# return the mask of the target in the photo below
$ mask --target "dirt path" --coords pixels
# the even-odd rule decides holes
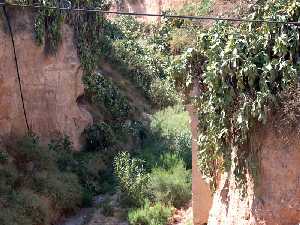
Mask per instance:
[[[116,195],[112,196],[106,195],[99,195],[101,196],[96,196],[94,199],[93,206],[90,208],[84,208],[82,209],[74,215],[70,217],[61,220],[57,225],[128,225],[128,222],[126,220],[126,211],[119,206]],[[105,216],[103,213],[102,205],[107,204],[111,204],[113,211],[113,215],[111,216]]]
[[[68,218],[64,219],[56,225],[129,225],[126,219],[127,215],[126,211],[117,203],[117,196],[97,196],[94,201],[93,207],[89,208],[84,208],[80,210],[77,214]],[[181,209],[176,209],[168,225],[192,225],[192,208],[190,203],[189,206],[185,208]],[[112,206],[113,212],[113,216],[106,216],[103,214],[103,210],[101,206],[106,202],[107,205],[107,198],[109,198]]]
[[[56,225],[81,225],[86,224],[86,223],[89,219],[93,213],[94,211],[94,209],[92,208],[83,208],[75,215],[68,218],[63,219]]]

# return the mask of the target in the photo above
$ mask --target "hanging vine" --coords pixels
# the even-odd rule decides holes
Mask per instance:
[[[50,54],[53,54],[57,52],[61,39],[61,28],[64,21],[65,16],[64,15],[60,10],[47,8],[45,7],[59,7],[59,2],[55,0],[52,0],[48,1],[39,1],[38,3],[46,8],[42,8],[39,9],[37,14],[35,18],[35,26],[34,24],[35,35],[36,41],[38,45],[43,45],[41,44],[45,43],[45,51]]]
[[[36,40],[41,45],[45,39],[45,44],[51,53],[57,51],[61,38],[61,26],[65,19],[75,28],[74,40],[77,47],[79,58],[86,75],[86,81],[95,81],[100,78],[94,77],[94,72],[103,56],[116,65],[125,65],[126,70],[133,82],[147,94],[151,86],[151,82],[157,78],[164,79],[168,74],[172,77],[178,89],[186,94],[190,92],[195,76],[200,83],[201,95],[194,100],[197,108],[200,121],[199,129],[200,133],[198,142],[199,144],[198,161],[201,171],[212,184],[212,188],[216,188],[216,175],[226,170],[232,169],[239,187],[245,187],[248,172],[256,173],[257,152],[252,152],[247,147],[252,129],[259,123],[267,123],[270,108],[276,108],[280,94],[297,83],[299,74],[299,27],[291,25],[268,23],[243,23],[237,26],[232,24],[223,22],[217,23],[207,30],[199,30],[196,35],[197,39],[196,45],[179,55],[171,55],[169,41],[172,27],[181,28],[182,20],[173,20],[173,25],[159,27],[151,39],[140,41],[151,34],[140,29],[132,31],[137,27],[134,21],[127,20],[123,27],[110,22],[100,13],[83,12],[81,13],[73,12],[67,17],[58,10],[41,8],[37,14],[35,21]],[[274,20],[283,22],[292,21],[300,21],[300,3],[296,0],[265,0],[260,3],[249,16],[250,19]],[[72,7],[108,9],[110,3],[103,0],[71,0]],[[59,6],[59,0],[47,0],[39,3],[49,6]],[[99,99],[104,99],[101,89],[97,90],[87,87],[95,93],[99,91]],[[142,46],[143,42],[148,44],[146,48]],[[125,99],[123,108],[127,111]],[[101,83],[111,84],[103,81],[101,76]],[[106,104],[117,105],[110,102]]]
[[[198,162],[201,171],[210,182],[213,190],[216,186],[216,175],[231,168],[236,178],[237,185],[243,189],[246,184],[246,176],[248,172],[257,174],[257,166],[254,165],[257,158],[247,145],[251,131],[257,123],[266,123],[270,109],[277,105],[279,94],[297,82],[299,73],[299,27],[281,24],[258,24],[253,23],[236,26],[228,23],[221,22],[216,24],[207,31],[199,31],[198,36],[198,44],[194,49],[190,49],[185,53],[175,59],[172,73],[179,86],[184,90],[189,90],[194,77],[200,75],[193,69],[196,60],[199,67],[204,67],[200,79],[202,92],[195,102],[198,112],[200,122],[199,127],[200,135],[198,141],[199,145]],[[300,3],[295,0],[288,1],[266,1],[264,5],[259,6],[255,12],[248,17],[252,19],[259,19],[283,21],[300,21]],[[205,62],[199,59],[199,54],[208,58]]]

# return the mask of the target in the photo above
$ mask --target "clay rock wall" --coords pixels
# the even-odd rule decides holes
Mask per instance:
[[[72,30],[69,26],[64,25],[62,31],[62,42],[57,54],[52,56],[45,54],[43,47],[38,47],[34,41],[33,30],[33,18],[30,12],[22,10],[9,11],[14,37],[17,57],[19,64],[19,68],[24,98],[25,109],[27,113],[29,126],[34,133],[40,136],[42,141],[47,141],[59,134],[64,134],[69,136],[77,150],[80,146],[80,137],[83,130],[93,120],[88,112],[79,106],[76,101],[79,96],[83,94],[84,87],[81,80],[82,72],[77,54],[76,49],[73,43],[73,35]],[[6,138],[12,135],[22,135],[26,134],[26,128],[17,76],[12,44],[4,17],[0,18],[1,27],[0,32],[0,137]]]
[[[117,5],[112,6],[113,11],[114,10],[120,10],[130,12],[142,13],[159,14],[166,10],[172,9],[173,10],[177,10],[181,8],[186,4],[197,1],[200,2],[197,0],[124,0],[124,1],[121,6],[115,6]],[[160,21],[160,17],[152,17],[140,16],[136,18],[138,18],[146,22],[155,22]]]
[[[251,141],[251,147],[260,152],[259,163],[260,173],[256,185],[254,185],[254,180],[249,177],[248,182],[247,196],[243,198],[240,197],[238,188],[236,187],[233,174],[223,174],[217,191],[214,197],[212,208],[210,212],[209,225],[298,225],[300,222],[300,137],[299,130],[296,129],[291,132],[287,132],[283,127],[280,133],[274,123],[257,130]]]
[[[190,118],[190,123],[192,134],[192,196],[193,218],[193,225],[202,225],[207,223],[209,215],[209,212],[212,206],[212,194],[210,190],[209,184],[204,180],[202,175],[197,164],[198,157],[197,157],[199,145],[198,147],[198,139],[199,135],[198,128],[199,122],[197,110],[192,103],[187,106],[187,111],[189,112]],[[194,97],[199,96],[200,90],[199,83],[199,79],[194,79],[193,82],[194,85],[190,93],[190,97]]]

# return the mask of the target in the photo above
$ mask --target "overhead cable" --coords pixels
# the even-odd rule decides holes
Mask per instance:
[[[291,25],[295,25],[299,26],[300,25],[300,21],[282,21],[272,20],[254,19],[238,18],[222,17],[204,16],[200,16],[178,15],[172,15],[164,13],[160,14],[152,13],[144,13],[132,12],[112,11],[108,11],[102,10],[98,8],[81,8],[61,7],[49,6],[41,5],[19,4],[4,3],[0,3],[0,6],[5,6],[5,5],[13,7],[26,8],[43,8],[57,10],[67,11],[86,12],[98,12],[104,14],[126,15],[133,16],[139,16],[156,17],[175,18],[179,19],[202,20],[225,21],[238,22],[259,23],[280,24]]]

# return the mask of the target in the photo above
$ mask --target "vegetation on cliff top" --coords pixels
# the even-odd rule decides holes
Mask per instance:
[[[246,177],[247,172],[256,173],[259,168],[255,168],[256,163],[250,159],[258,159],[252,155],[256,153],[250,149],[246,145],[250,137],[251,131],[257,123],[265,124],[271,108],[276,109],[280,94],[284,90],[290,89],[297,84],[299,73],[299,27],[282,23],[243,23],[238,26],[223,22],[219,22],[206,31],[199,31],[197,45],[174,59],[172,73],[178,85],[181,90],[190,90],[194,81],[198,82],[201,94],[195,98],[194,102],[198,110],[200,122],[199,126],[200,132],[199,141],[199,165],[202,172],[211,182],[214,188],[216,184],[216,175],[226,169],[232,168],[238,184],[245,187]],[[288,1],[265,1],[256,7],[247,18],[254,19],[274,20],[284,22],[300,20],[300,5],[298,1],[290,0]],[[237,151],[233,159],[231,153]]]
[[[53,54],[57,50],[60,39],[60,30],[64,20],[73,26],[75,33],[74,38],[81,63],[85,73],[86,96],[95,105],[104,105],[118,123],[113,125],[112,120],[100,121],[86,130],[88,144],[99,151],[109,147],[115,147],[114,135],[128,124],[134,125],[142,124],[129,117],[130,108],[126,97],[122,96],[120,90],[114,86],[113,82],[97,72],[101,69],[101,59],[116,66],[120,72],[134,83],[153,104],[161,108],[178,103],[178,95],[174,89],[184,94],[186,100],[194,103],[197,109],[200,121],[199,152],[199,165],[202,172],[215,189],[217,175],[225,170],[232,169],[238,185],[245,188],[247,172],[252,172],[252,176],[257,172],[255,152],[247,148],[251,132],[257,123],[266,123],[271,109],[276,109],[281,93],[296,86],[299,74],[299,27],[282,23],[242,23],[238,25],[225,22],[217,22],[209,29],[197,28],[190,22],[174,19],[164,19],[160,25],[145,25],[129,17],[119,17],[113,21],[109,21],[102,14],[88,13],[65,15],[59,11],[42,8],[36,15],[35,30],[37,42],[41,44],[45,39],[45,46],[48,52]],[[144,153],[129,155],[122,153],[115,160],[115,174],[125,197],[134,201],[141,209],[131,214],[132,221],[136,221],[138,213],[141,218],[151,202],[157,201],[178,206],[177,202],[166,203],[165,199],[177,199],[175,193],[179,190],[186,190],[186,186],[180,186],[186,178],[184,171],[178,180],[160,179],[166,175],[172,176],[181,164],[185,153],[175,153],[176,166],[164,169],[164,165],[174,161],[173,155],[163,155],[160,150],[172,149],[171,143],[182,148],[188,138],[183,132],[182,137],[168,133],[158,145],[143,146],[145,142],[140,143]],[[300,20],[300,5],[297,0],[277,1],[265,0],[257,4],[248,18],[254,19],[275,20],[283,22]],[[82,7],[97,7],[104,9],[110,5],[103,1],[71,2]],[[200,87],[200,95],[192,99],[187,98],[194,83]],[[130,127],[140,137],[146,134],[140,125]],[[59,5],[58,1],[52,0],[40,3],[53,6]],[[152,162],[162,162],[159,169],[155,169]],[[166,189],[171,196],[163,195]],[[149,201],[141,201],[146,196]],[[186,167],[191,162],[185,162]],[[90,185],[83,181],[84,185]]]

